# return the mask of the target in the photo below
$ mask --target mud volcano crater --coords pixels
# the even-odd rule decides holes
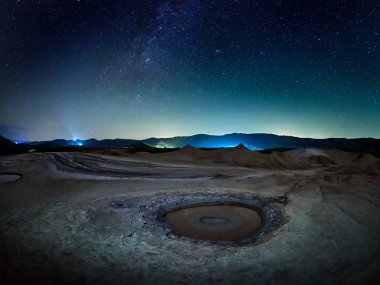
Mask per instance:
[[[285,219],[280,204],[286,205],[287,201],[286,197],[259,197],[253,194],[242,193],[244,194],[198,194],[176,195],[165,195],[152,199],[149,204],[140,208],[148,225],[164,228],[168,236],[172,238],[191,240],[197,242],[230,243],[237,244],[251,242],[256,240],[276,229],[284,223]]]
[[[237,240],[251,236],[260,228],[262,224],[260,215],[255,211],[251,209],[239,206],[231,205],[221,205],[204,205],[185,208],[170,212],[165,216],[165,220],[174,230],[174,231],[187,237],[197,239],[204,239],[214,241],[230,241]]]

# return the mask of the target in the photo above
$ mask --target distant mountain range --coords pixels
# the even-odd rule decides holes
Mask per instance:
[[[314,148],[327,149],[331,148],[355,151],[362,151],[379,152],[380,148],[380,139],[368,138],[347,139],[343,138],[314,139],[312,138],[302,138],[290,136],[282,136],[271,134],[260,133],[254,134],[249,134],[233,133],[224,135],[214,135],[200,134],[189,136],[183,136],[168,138],[151,138],[143,140],[125,139],[112,139],[98,140],[94,139],[84,140],[70,140],[58,139],[50,141],[44,141],[24,143],[20,146],[34,148],[50,148],[74,146],[92,148],[117,148],[132,147],[141,148],[142,144],[158,148],[170,148],[183,147],[186,145],[191,145],[195,147],[211,148],[228,147],[233,147],[242,144],[248,148],[254,150],[258,150],[274,148]]]
[[[361,150],[374,151],[380,149],[380,139],[366,138],[351,139],[339,138],[318,139],[306,138],[302,138],[290,136],[282,136],[271,134],[258,133],[256,134],[246,134],[235,133],[217,136],[201,134],[197,135],[162,139],[156,138],[145,139],[144,142],[153,145],[163,147],[170,147],[174,146],[178,147],[182,147],[188,144],[197,147],[207,147],[211,148],[218,147],[232,147],[241,144],[252,150],[259,150],[273,148],[323,148],[321,149],[334,148],[352,150]]]
[[[140,140],[126,139],[111,139],[97,140],[92,138],[87,140],[73,140],[57,139],[49,141],[42,141],[26,142],[19,145],[25,145],[29,146],[49,148],[50,147],[60,147],[77,146],[81,146],[91,148],[121,148],[131,146],[140,142]]]

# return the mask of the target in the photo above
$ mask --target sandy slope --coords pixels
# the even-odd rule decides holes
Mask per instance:
[[[146,160],[159,161],[186,162],[200,164],[220,164],[236,166],[242,166],[251,168],[300,169],[312,168],[316,166],[325,166],[337,164],[347,166],[352,166],[360,164],[377,167],[380,163],[380,159],[370,154],[363,154],[348,152],[337,150],[300,149],[284,152],[274,152],[270,154],[266,154],[248,150],[248,149],[241,145],[233,148],[224,148],[207,151],[188,146],[173,152],[154,154],[141,152],[132,155],[133,158]]]
[[[74,153],[46,154],[27,154],[0,157],[0,172],[19,173],[24,176],[16,181],[0,182],[0,284],[61,284],[70,283],[95,284],[325,284],[376,284],[380,276],[380,159],[367,154],[348,153],[335,150],[298,149],[293,151],[268,154],[252,152],[240,146],[236,148],[205,151],[188,147],[174,152],[158,154],[139,153],[131,156],[121,157]],[[171,238],[152,226],[146,225],[139,209],[159,194],[228,193],[253,193],[263,197],[288,196],[288,205],[276,205],[287,216],[287,222],[275,231],[263,237],[253,244],[238,246],[198,243],[178,238]],[[114,200],[126,200],[126,208],[116,209],[109,205]]]

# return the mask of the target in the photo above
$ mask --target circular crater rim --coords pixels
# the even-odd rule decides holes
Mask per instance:
[[[286,205],[281,196],[273,197],[261,197],[252,193],[223,194],[211,193],[177,194],[165,194],[157,195],[157,196],[150,200],[149,204],[140,206],[140,211],[147,226],[163,229],[169,239],[185,240],[197,243],[205,243],[229,245],[240,245],[251,244],[277,229],[287,222],[283,209],[280,205]],[[261,219],[261,225],[257,231],[246,237],[234,240],[214,240],[189,237],[180,233],[165,220],[167,214],[180,210],[203,206],[214,206],[217,205],[234,206],[252,210],[258,213]]]

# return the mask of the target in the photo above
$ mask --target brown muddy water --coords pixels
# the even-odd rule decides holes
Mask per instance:
[[[187,208],[185,208],[168,213],[165,217],[166,222],[179,234],[190,238],[215,241],[234,241],[246,238],[252,235],[261,227],[262,223],[260,215],[252,209],[244,207],[232,205],[204,205]]]

